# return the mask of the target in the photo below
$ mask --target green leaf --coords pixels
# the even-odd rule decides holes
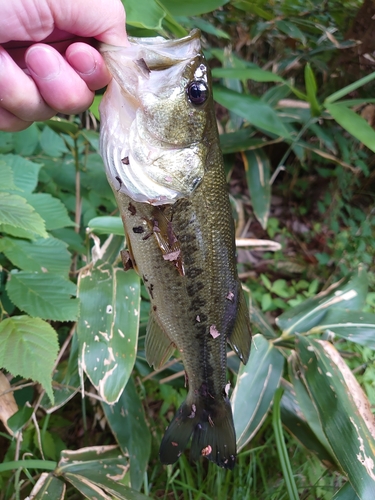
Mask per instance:
[[[17,307],[31,316],[37,316],[41,318],[57,321],[73,321],[77,319],[79,299],[71,298],[76,292],[76,286],[70,281],[56,274],[48,273],[34,273],[22,271],[18,272],[12,271],[6,289],[10,299]]]
[[[78,284],[78,294],[81,301],[80,313],[77,330],[80,346],[80,364],[101,396],[107,403],[113,403],[118,400],[130,376],[135,361],[138,333],[140,301],[140,285],[139,278],[135,272],[122,270],[107,263],[99,261],[98,266],[87,269],[80,274]]]
[[[131,487],[139,491],[142,485],[151,450],[151,433],[146,423],[145,416],[142,404],[138,395],[132,378],[130,378],[118,402],[113,405],[102,404],[108,423],[117,442],[125,455],[129,454],[130,464],[130,469]]]
[[[26,202],[25,198],[20,196],[7,193],[0,192],[0,231],[6,232],[7,226],[18,228],[26,231],[30,238],[32,238],[34,233],[44,238],[49,237],[45,230],[45,224],[43,220],[33,207]]]
[[[282,389],[280,388],[276,390],[273,408],[273,427],[275,435],[276,444],[287,491],[290,500],[299,500],[299,496],[287,450],[284,439],[280,415],[280,402],[282,394]]]
[[[67,210],[64,204],[57,198],[45,193],[33,193],[25,196],[27,201],[45,221],[46,229],[51,230],[69,226],[74,226],[74,222],[70,218]]]
[[[42,165],[30,161],[20,156],[11,154],[5,155],[0,155],[0,160],[2,160],[12,169],[14,182],[18,189],[20,189],[23,191],[31,193],[35,188],[37,184],[39,171]]]
[[[300,409],[309,427],[312,431],[316,439],[325,452],[328,457],[328,463],[333,464],[337,467],[337,462],[334,454],[325,435],[320,421],[318,412],[308,392],[303,380],[301,378],[297,355],[295,351],[292,351],[291,355],[288,360],[289,375],[293,386]]]
[[[265,70],[255,67],[257,68],[212,68],[212,76],[216,78],[229,78],[233,79],[246,80],[250,79],[259,82],[278,82],[285,83],[284,79],[278,75],[270,71]]]
[[[285,34],[289,37],[295,39],[300,40],[305,46],[306,42],[306,38],[303,32],[293,23],[288,21],[282,20],[277,20],[275,23],[276,27]]]
[[[368,75],[345,87],[335,92],[326,98],[324,102],[324,105],[332,103],[338,100],[352,92],[358,88],[366,84],[375,79],[375,72]]]
[[[52,402],[53,400],[53,395],[51,382],[52,378],[52,369],[59,349],[56,331],[46,322],[38,318],[32,318],[25,316],[14,316],[0,322],[0,366],[6,369],[15,376],[19,375],[25,378],[29,378],[42,384]]]
[[[192,21],[192,25],[197,28],[204,32],[217,37],[219,38],[223,38],[229,40],[230,40],[230,35],[221,29],[216,27],[212,23],[201,18],[196,18]]]
[[[184,2],[180,0],[160,0],[160,3],[174,16],[195,16],[214,11],[219,8],[226,4],[230,0],[189,0],[188,2]]]
[[[30,241],[5,237],[0,240],[0,249],[13,264],[15,266],[25,271],[36,272],[49,272],[59,274],[68,277],[71,263],[71,255],[67,249],[67,244],[57,239],[51,237],[43,239],[38,239],[30,242]]]
[[[356,493],[349,482],[348,482],[343,486],[333,495],[332,500],[361,500]]]
[[[346,278],[333,285],[328,289],[292,308],[280,315],[276,320],[277,325],[283,330],[283,337],[296,333],[308,332],[312,328],[321,323],[329,308],[344,308],[350,310],[361,310],[365,303],[368,288],[367,275],[363,266],[359,266],[358,270],[350,275]]]
[[[354,111],[339,103],[337,104],[326,104],[325,106],[327,110],[336,121],[342,127],[372,151],[375,152],[375,131],[370,125],[370,124]]]
[[[257,149],[244,152],[243,157],[245,165],[245,170],[247,183],[251,198],[254,214],[264,230],[266,228],[269,214],[271,197],[270,174],[270,163],[267,155],[263,149]]]
[[[269,340],[278,337],[275,331],[272,327],[267,318],[260,309],[255,306],[253,302],[251,302],[249,307],[250,319],[252,325],[253,331],[260,333],[264,336]]]
[[[102,217],[97,217],[89,221],[87,230],[96,234],[113,234],[121,236],[124,236],[124,229],[122,221],[120,217],[110,216],[100,216]]]
[[[122,0],[126,11],[126,20],[127,24],[137,27],[146,28],[152,30],[162,30],[162,21],[166,14],[164,9],[160,7],[158,3],[154,0],[143,0],[141,3],[137,0]]]
[[[231,133],[225,133],[220,135],[220,144],[223,154],[232,153],[236,153],[240,151],[244,151],[250,149],[257,149],[264,146],[268,143],[263,139],[251,137],[251,134],[254,133],[254,130],[249,128],[244,128]]]
[[[16,153],[23,156],[28,156],[33,154],[39,142],[39,130],[35,122],[26,129],[18,132],[14,134],[14,148]]]
[[[43,122],[42,123],[43,126],[47,126],[57,133],[61,133],[74,135],[78,133],[80,129],[77,124],[67,120],[56,116],[51,119]]]
[[[269,105],[258,98],[250,95],[244,95],[223,87],[215,86],[214,89],[214,99],[220,104],[244,118],[252,125],[272,134],[286,138],[291,138],[285,126],[276,113]]]
[[[0,134],[0,154],[7,153],[13,150],[14,144],[14,135],[16,134],[1,131]]]
[[[7,426],[12,430],[13,434],[15,434],[21,430],[22,428],[27,422],[31,417],[34,411],[33,407],[24,406],[14,414],[7,420]]]
[[[368,401],[349,369],[333,346],[327,342],[310,340],[299,335],[296,340],[297,353],[300,360],[299,369],[306,386],[317,409],[323,429],[334,453],[342,469],[346,473],[353,488],[361,499],[375,498],[375,440],[371,434],[374,430],[373,417]]]
[[[330,309],[324,317],[323,321],[312,329],[309,333],[314,333],[327,331],[332,332],[336,335],[347,340],[366,346],[375,351],[375,314],[371,313],[354,311],[349,311],[345,309]]]
[[[52,474],[43,473],[38,480],[33,489],[29,497],[35,500],[64,500],[65,498],[66,486],[64,482],[57,478]]]
[[[94,99],[89,109],[89,110],[94,116],[97,120],[100,120],[99,106],[101,102],[103,95],[95,95]]]
[[[283,380],[282,384],[284,391],[280,405],[281,417],[283,425],[288,431],[292,435],[305,447],[317,456],[325,465],[331,469],[338,468],[335,457],[333,456],[332,451],[328,452],[325,446],[324,447],[313,431],[296,398],[296,395],[291,384]],[[312,406],[311,399],[310,402]]]
[[[241,450],[252,438],[257,431],[264,420],[271,405],[274,394],[279,384],[284,364],[284,359],[281,353],[268,341],[262,335],[258,334],[253,337],[249,361],[246,365],[241,365],[238,375],[236,385],[231,398],[234,422],[236,433],[238,450]]]
[[[94,446],[75,451],[65,450],[61,453],[61,459],[55,472],[55,475],[61,476],[72,484],[83,494],[90,500],[97,499],[110,500],[108,499],[129,500],[147,500],[147,497],[128,487],[121,484],[128,470],[128,459],[122,456],[117,446]]]
[[[312,116],[320,116],[321,112],[321,107],[318,101],[317,96],[317,86],[315,76],[309,63],[307,63],[305,67],[305,83],[308,101],[310,105]]]
[[[46,155],[56,158],[61,157],[65,153],[69,151],[65,142],[61,136],[57,133],[53,131],[49,126],[45,126],[41,134],[40,139],[40,145]]]
[[[11,168],[4,160],[0,160],[0,191],[8,191],[13,190],[17,191],[18,189],[16,185],[14,184],[13,171]]]

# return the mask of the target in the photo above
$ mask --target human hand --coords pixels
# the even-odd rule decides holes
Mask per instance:
[[[120,0],[0,0],[0,131],[16,131],[26,129],[33,121],[49,119],[58,112],[66,114],[75,114],[88,108],[94,97],[94,91],[107,85],[111,78],[102,57],[94,47],[96,40],[114,45],[124,46],[128,44],[125,28],[125,12]]]

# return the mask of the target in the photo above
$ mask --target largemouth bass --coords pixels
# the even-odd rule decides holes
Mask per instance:
[[[113,78],[101,103],[101,151],[106,167],[107,177],[112,187],[122,216],[131,260],[150,293],[151,311],[145,344],[147,361],[157,369],[177,350],[183,360],[188,388],[187,397],[167,429],[160,445],[160,460],[166,464],[174,463],[183,452],[192,436],[191,459],[196,460],[202,455],[224,468],[232,469],[235,463],[236,439],[226,377],[227,341],[245,364],[248,360],[251,342],[251,333],[247,308],[236,268],[234,228],[213,106],[210,72],[201,50],[199,30],[194,30],[185,38],[173,41],[159,37],[132,39],[130,48],[102,46],[101,51]]]

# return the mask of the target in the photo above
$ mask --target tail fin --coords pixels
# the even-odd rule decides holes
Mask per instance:
[[[236,458],[236,440],[231,407],[227,398],[223,401],[218,402],[214,405],[210,401],[210,412],[205,408],[202,400],[189,404],[185,401],[181,406],[166,431],[160,446],[160,459],[163,464],[170,464],[176,462],[185,449],[192,434],[191,459],[196,462],[200,456],[204,456],[221,467],[228,469],[233,469]]]

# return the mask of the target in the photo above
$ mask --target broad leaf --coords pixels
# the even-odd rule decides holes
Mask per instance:
[[[244,152],[242,156],[244,160],[247,183],[250,193],[254,214],[264,229],[266,229],[269,214],[271,197],[270,174],[270,163],[268,157],[263,149],[258,149]]]
[[[349,311],[345,309],[330,309],[324,317],[323,321],[309,332],[314,333],[327,331],[332,332],[336,335],[351,341],[368,347],[373,350],[375,350],[375,314],[371,313],[354,311]]]
[[[130,378],[118,402],[113,405],[102,404],[108,423],[117,442],[121,448],[124,454],[129,456],[131,485],[136,490],[140,490],[144,479],[144,474],[146,470],[151,450],[151,436],[150,431],[146,423],[143,407],[138,395],[132,378]]]
[[[375,131],[367,121],[354,111],[345,106],[339,104],[326,104],[325,106],[327,110],[336,121],[347,131],[372,151],[375,152]]]
[[[59,134],[55,132],[48,126],[45,125],[40,137],[40,144],[44,152],[49,156],[56,158],[61,157],[63,154],[68,152],[68,149],[63,138]]]
[[[233,91],[219,86],[214,86],[214,99],[220,104],[244,118],[252,125],[265,131],[278,136],[286,138],[290,138],[289,132],[275,111],[266,103],[254,96],[242,94]]]
[[[70,218],[67,210],[64,204],[57,198],[53,197],[49,194],[43,193],[33,193],[25,196],[27,201],[39,214],[45,221],[46,230],[51,230],[69,226],[74,226],[74,222]]]
[[[5,232],[7,226],[18,228],[26,232],[30,239],[34,237],[33,233],[38,235],[44,238],[48,236],[45,230],[45,224],[42,218],[35,210],[23,197],[12,194],[0,192],[0,230]]]
[[[162,5],[164,5],[172,15],[177,16],[195,16],[213,11],[228,3],[229,0],[189,0],[189,2],[183,2],[180,0],[161,0]]]
[[[130,376],[135,360],[138,334],[140,299],[140,285],[139,278],[134,271],[126,271],[99,260],[98,266],[87,269],[80,274],[78,285],[78,294],[81,301],[80,315],[77,327],[77,331],[80,345],[80,364],[104,400],[109,403],[113,403],[118,400]]]
[[[24,156],[28,156],[33,154],[39,142],[39,137],[40,133],[36,123],[34,123],[26,129],[18,132],[14,134],[14,149],[17,154]]]
[[[281,353],[268,341],[262,335],[256,334],[253,339],[249,361],[246,365],[241,365],[238,376],[235,388],[231,398],[234,422],[236,433],[238,450],[240,450],[249,442],[264,420],[270,408],[274,394],[279,384],[284,364],[284,359]]]
[[[55,476],[51,473],[43,473],[38,480],[33,489],[31,493],[29,498],[33,500],[64,500],[65,498],[66,486],[64,482]]]
[[[297,400],[295,391],[290,383],[283,381],[282,384],[284,391],[280,406],[282,422],[290,434],[294,436],[300,443],[313,453],[329,468],[337,468],[336,460],[334,456],[321,442],[311,428],[310,424],[303,412]]]
[[[17,191],[18,189],[16,185],[14,184],[13,171],[9,165],[3,160],[0,160],[0,191],[8,191],[13,190]]]
[[[343,486],[333,495],[332,500],[360,500],[360,499],[352,487],[350,483],[351,482],[348,482]]]
[[[51,400],[53,400],[53,395],[51,383],[53,366],[58,352],[58,344],[56,331],[46,322],[38,318],[32,318],[25,316],[14,316],[0,322],[0,366],[6,369],[15,376],[19,375],[25,378],[29,378],[42,384]]]
[[[37,316],[41,318],[57,321],[72,321],[77,319],[78,313],[78,299],[70,298],[76,294],[76,286],[70,281],[56,274],[48,273],[34,273],[22,271],[18,272],[11,272],[10,277],[6,289],[10,299],[19,309],[26,312],[31,316]]]
[[[0,160],[2,160],[12,169],[13,173],[14,182],[17,188],[27,193],[31,193],[36,187],[38,181],[38,177],[39,171],[42,165],[30,161],[20,156],[11,154],[5,155],[0,155]]]
[[[371,432],[374,432],[374,423],[369,403],[355,379],[334,347],[329,342],[310,340],[299,335],[296,341],[297,354],[300,360],[299,369],[305,384],[317,409],[323,429],[340,466],[347,475],[352,486],[359,497],[364,500],[375,498],[375,441]]]
[[[89,232],[93,232],[97,234],[113,234],[121,236],[124,236],[124,229],[122,221],[120,217],[110,216],[101,216],[90,220],[88,224],[88,228],[87,228]]]
[[[162,29],[162,21],[166,14],[164,10],[158,4],[155,0],[143,0],[141,3],[137,0],[122,0],[126,11],[126,20],[127,24],[138,27],[154,30],[158,30]]]
[[[360,266],[357,272],[336,283],[326,290],[307,300],[297,306],[290,309],[276,318],[276,322],[283,331],[283,337],[297,332],[301,333],[306,332],[322,322],[325,315],[330,308],[344,308],[348,310],[361,310],[365,303],[368,288],[367,275],[363,266]]]
[[[71,255],[67,249],[67,244],[60,240],[51,237],[32,241],[5,237],[0,240],[0,252],[3,252],[13,265],[25,271],[36,272],[49,272],[59,274],[68,278],[71,262]]]
[[[145,500],[149,498],[128,487],[121,484],[129,468],[128,459],[123,456],[117,446],[97,446],[82,449],[75,451],[66,450],[61,453],[61,459],[54,475],[61,476],[72,484],[83,494],[90,500],[97,499],[109,500],[113,499],[124,500]]]

